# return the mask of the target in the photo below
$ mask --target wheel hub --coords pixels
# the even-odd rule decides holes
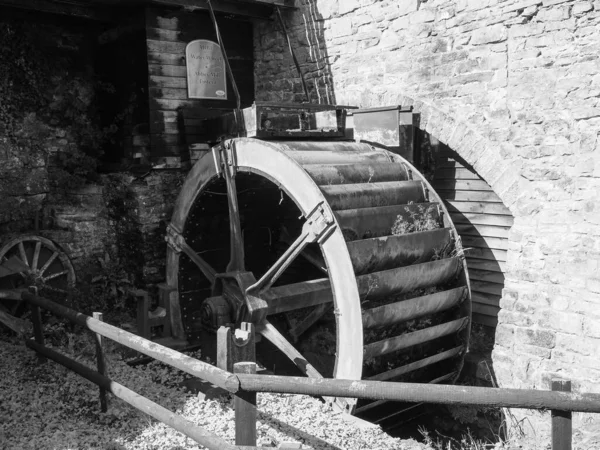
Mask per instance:
[[[252,272],[236,271],[217,274],[213,288],[213,296],[206,299],[203,303],[201,310],[201,318],[203,325],[215,330],[223,325],[234,323],[239,326],[243,321],[256,324],[260,323],[265,319],[268,305],[264,299],[250,292],[249,288],[257,282]]]

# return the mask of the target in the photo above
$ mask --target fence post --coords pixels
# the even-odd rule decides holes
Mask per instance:
[[[572,415],[571,411],[551,410],[552,430],[552,450],[571,450],[572,446]],[[551,391],[571,392],[571,380],[551,379]]]
[[[103,339],[101,335],[97,333],[93,333],[95,342],[97,363],[97,370],[102,376],[106,376],[106,367],[104,351],[103,344]],[[99,394],[101,410],[103,413],[107,412],[107,393],[105,389],[99,386]],[[103,322],[103,314],[100,312],[93,312],[93,318]]]
[[[135,290],[133,294],[137,300],[137,334],[142,337],[146,339],[151,339],[151,330],[149,324],[148,313],[150,306],[150,301],[148,293],[146,291],[139,289],[140,290]]]
[[[29,303],[31,314],[31,318],[33,326],[34,336],[35,340],[39,345],[44,346],[45,344],[42,326],[41,315],[39,307],[33,303]],[[48,360],[39,353],[37,353],[37,358],[38,364],[43,364]],[[29,292],[33,295],[38,296],[38,288],[34,286],[29,287]]]
[[[235,444],[239,446],[256,446],[256,425],[257,411],[256,407],[257,399],[257,394],[254,392],[249,392],[241,390],[235,394],[234,404],[235,414]],[[240,362],[234,364],[234,373],[245,374],[256,374],[256,363],[252,362]]]

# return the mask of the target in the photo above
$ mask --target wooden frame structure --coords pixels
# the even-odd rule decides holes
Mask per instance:
[[[176,8],[184,8],[191,11],[196,10],[208,10],[207,0],[147,0],[143,1],[127,0],[75,0],[68,2],[49,0],[0,0],[0,6],[6,6],[21,9],[63,15],[104,22],[119,22],[118,16],[113,9],[144,4]],[[229,0],[211,0],[215,12],[219,13],[237,15],[261,19],[269,19],[273,13],[274,8],[293,8],[288,0],[243,0],[239,1]]]

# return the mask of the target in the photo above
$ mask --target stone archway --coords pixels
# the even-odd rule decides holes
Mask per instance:
[[[529,191],[529,181],[521,176],[522,161],[510,156],[514,154],[510,144],[491,141],[473,127],[462,121],[455,119],[453,115],[434,106],[428,101],[415,99],[404,95],[400,95],[396,98],[397,104],[407,107],[412,107],[414,112],[420,114],[420,128],[428,133],[455,151],[487,182],[515,217],[520,216],[517,199],[526,196]]]

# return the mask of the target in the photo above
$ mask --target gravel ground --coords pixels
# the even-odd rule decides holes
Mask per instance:
[[[173,429],[155,421],[114,397],[110,397],[108,413],[100,413],[98,403],[98,392],[96,386],[54,362],[38,366],[35,354],[19,342],[0,340],[0,440],[0,450],[32,449],[72,450],[77,449],[130,450],[175,450],[203,448]],[[375,426],[361,427],[335,414],[319,400],[304,396],[259,394],[258,445],[275,447],[288,442],[302,443],[307,448],[330,450],[387,449],[410,450],[432,450],[429,446],[414,441],[392,438]],[[111,378],[233,443],[234,435],[234,419],[231,399],[226,397],[208,400],[179,386],[185,378],[183,373],[156,362],[135,368],[128,366],[118,354],[113,352],[108,357]],[[71,335],[58,350],[71,355],[76,353],[80,362],[94,367],[91,345],[79,342],[75,335]]]

